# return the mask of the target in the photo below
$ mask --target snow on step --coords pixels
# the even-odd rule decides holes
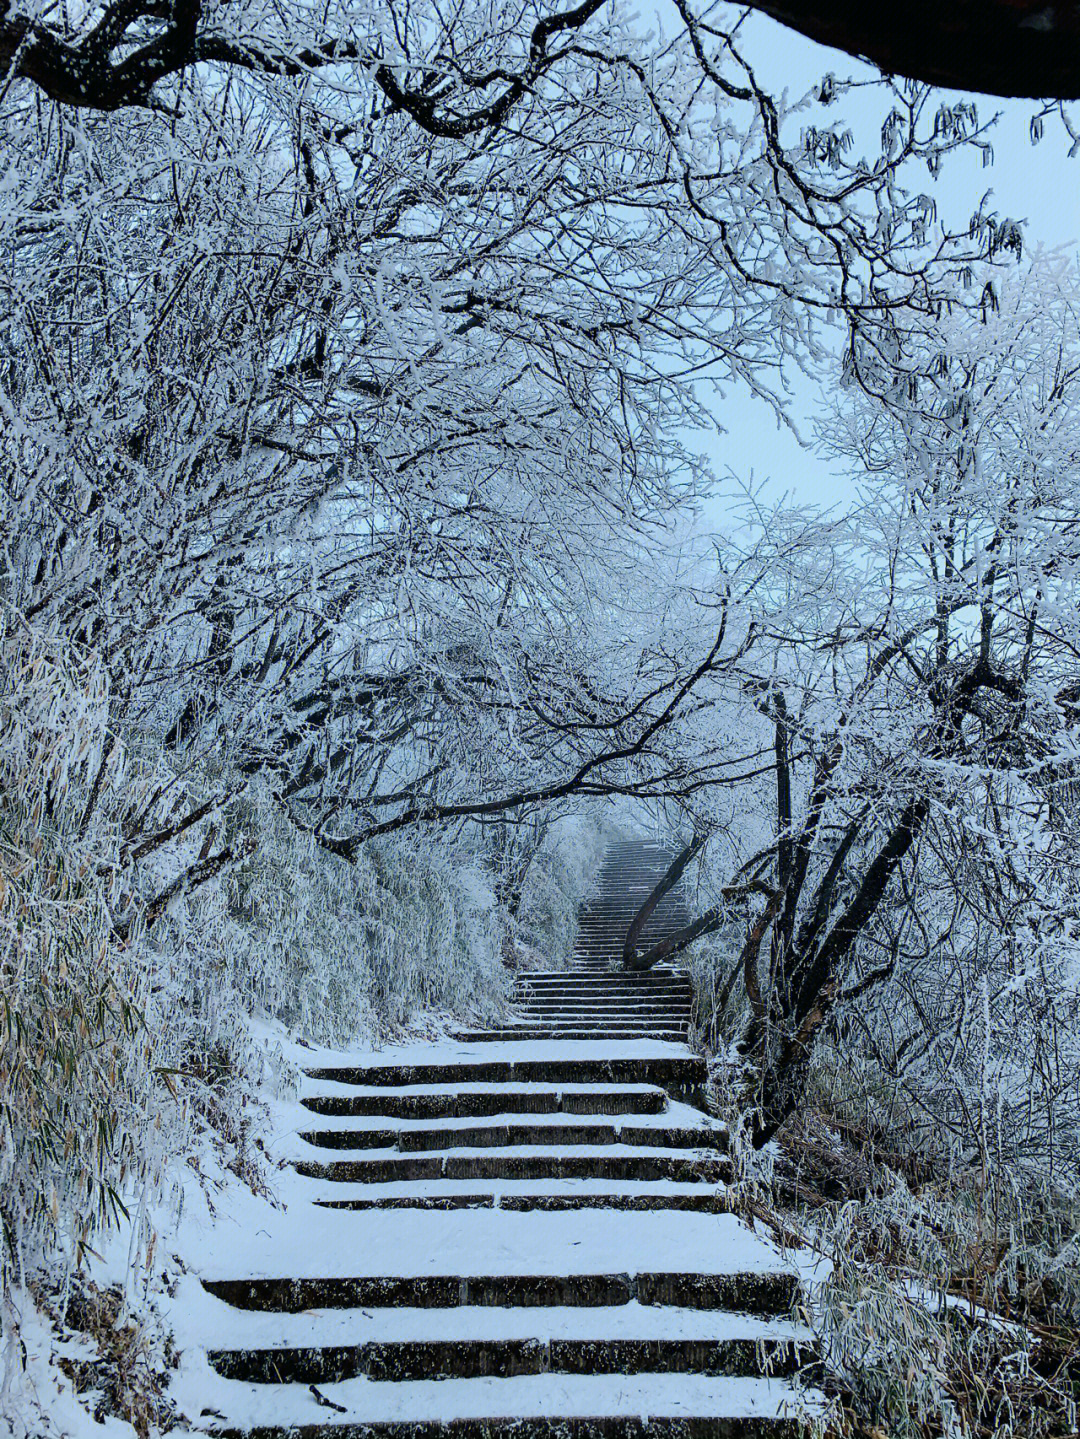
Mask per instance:
[[[437,1118],[395,1118],[390,1122],[380,1114],[351,1115],[329,1115],[312,1121],[320,1130],[346,1133],[392,1129],[402,1134],[440,1132],[450,1128],[455,1132],[514,1123],[531,1127],[563,1126],[569,1122],[581,1127],[649,1128],[662,1129],[684,1128],[712,1133],[727,1132],[726,1127],[717,1120],[685,1104],[670,1101],[661,1112],[604,1114],[551,1111],[531,1113],[505,1106],[489,1114]],[[618,1096],[618,1091],[593,1090],[584,1087],[576,1092]],[[663,1092],[644,1086],[630,1092],[634,1094],[655,1094]],[[501,1097],[507,1092],[492,1086],[491,1092]],[[553,1087],[548,1092],[557,1096],[565,1092]],[[385,1098],[385,1091],[375,1091],[380,1098]]]
[[[238,1233],[231,1243],[228,1268],[203,1279],[290,1274],[295,1277],[410,1275],[566,1274],[647,1272],[790,1275],[791,1269],[777,1252],[735,1216],[592,1214],[523,1215],[478,1213],[406,1215],[320,1215],[317,1225],[305,1205],[268,1218],[257,1234]]]
[[[395,1087],[395,1093],[402,1095],[516,1094],[522,1092],[533,1094],[580,1095],[617,1091],[640,1094],[665,1093],[659,1086],[650,1084],[612,1084],[589,1082],[548,1083],[540,1081],[519,1081],[481,1081],[449,1083],[443,1082],[405,1084]],[[345,1084],[335,1083],[334,1093],[377,1097],[381,1099],[387,1097],[387,1088],[381,1085]],[[380,1066],[365,1064],[357,1067],[362,1073]]]
[[[500,1114],[535,1115],[545,1113],[566,1115],[603,1114],[632,1114],[638,1116],[661,1112],[667,1105],[667,1092],[654,1084],[549,1084],[525,1081],[498,1083],[425,1084],[400,1086],[390,1090],[382,1086],[334,1086],[331,1093],[318,1092],[306,1094],[300,1102],[314,1114],[333,1119],[373,1118],[382,1121],[411,1119],[430,1123],[434,1119],[482,1118]]]
[[[717,1340],[740,1339],[811,1344],[814,1336],[809,1328],[793,1321],[724,1311],[642,1305],[636,1302],[614,1307],[546,1307],[539,1310],[461,1306],[450,1309],[315,1309],[296,1314],[238,1310],[213,1300],[200,1306],[200,1335],[208,1349],[221,1350],[253,1347],[336,1346],[373,1342],[400,1343],[424,1338],[435,1341],[521,1339],[592,1341],[605,1340]]]
[[[635,1180],[588,1180],[548,1177],[541,1181],[514,1179],[481,1180],[446,1178],[365,1184],[344,1182],[313,1181],[310,1190],[312,1202],[342,1204],[352,1200],[434,1199],[466,1196],[489,1197],[497,1208],[501,1200],[514,1201],[530,1196],[582,1200],[582,1207],[594,1207],[594,1202],[610,1200],[613,1208],[619,1207],[618,1200],[639,1195],[652,1195],[670,1200],[672,1208],[680,1207],[679,1200],[704,1194],[714,1194],[718,1202],[717,1212],[723,1212],[726,1193],[724,1186],[690,1181],[658,1180],[646,1183]]]
[[[535,1375],[387,1383],[359,1378],[321,1387],[322,1403],[305,1384],[254,1384],[222,1379],[207,1367],[202,1373],[179,1376],[173,1391],[197,1390],[197,1405],[229,1416],[213,1430],[222,1434],[332,1431],[355,1432],[351,1426],[399,1425],[416,1435],[419,1426],[441,1427],[482,1420],[509,1433],[522,1433],[522,1421],[542,1421],[544,1429],[529,1432],[552,1433],[575,1419],[623,1418],[641,1422],[632,1432],[659,1434],[658,1420],[706,1421],[691,1432],[704,1436],[796,1434],[808,1407],[796,1387],[781,1379],[717,1377],[681,1374],[609,1375]],[[722,1427],[724,1420],[758,1421],[754,1426]]]
[[[299,1160],[295,1166],[303,1176],[324,1180],[378,1182],[393,1179],[465,1178],[488,1179],[531,1179],[537,1181],[553,1178],[633,1179],[650,1183],[658,1180],[700,1178],[704,1183],[731,1179],[730,1160],[718,1152],[687,1149],[655,1149],[636,1146],[560,1146],[505,1149],[487,1146],[469,1150],[408,1154],[398,1151],[366,1152],[362,1158]]]
[[[666,1142],[666,1131],[659,1131],[656,1144],[632,1142],[619,1138],[604,1142],[578,1142],[579,1135],[568,1141],[520,1138],[516,1140],[511,1132],[507,1139],[472,1143],[467,1128],[459,1132],[433,1131],[433,1136],[442,1137],[444,1143],[427,1145],[359,1146],[356,1152],[359,1158],[377,1160],[389,1158],[410,1159],[416,1157],[519,1157],[533,1159],[540,1157],[555,1159],[573,1156],[600,1156],[641,1157],[644,1149],[647,1155],[668,1155],[679,1158],[693,1157],[697,1151],[706,1156],[715,1154],[725,1132],[721,1130],[693,1132],[702,1136],[697,1144],[674,1145]],[[333,1148],[336,1153],[349,1153],[348,1146],[320,1145],[315,1138],[307,1141],[312,1149]],[[487,1138],[490,1131],[473,1126],[477,1131],[476,1139]],[[425,1134],[422,1129],[413,1134]]]
[[[477,1307],[446,1311],[399,1309],[374,1315],[364,1309],[309,1311],[300,1315],[245,1314],[241,1325],[204,1327],[210,1366],[223,1377],[240,1381],[332,1383],[363,1376],[373,1380],[410,1380],[534,1374],[596,1374],[674,1372],[740,1376],[789,1376],[813,1351],[813,1334],[803,1325],[720,1312],[630,1305],[621,1308],[587,1310],[555,1307],[539,1310],[543,1323],[536,1323],[533,1311]]]
[[[553,1034],[567,1040],[592,1043],[613,1034],[631,1037],[657,1033],[660,1038],[675,1041],[687,1033],[687,1027],[658,1029],[654,1025],[644,1025],[634,1028],[603,1023],[598,1025],[564,1026],[510,1027],[487,1031],[473,1030],[469,1036],[472,1040],[491,1042],[530,1039],[543,1040]]]
[[[400,1081],[403,1085],[437,1081],[423,1079],[422,1071],[443,1068],[449,1065],[495,1067],[534,1066],[539,1062],[571,1061],[581,1069],[578,1077],[566,1083],[586,1083],[592,1069],[599,1064],[632,1060],[686,1059],[688,1052],[686,1045],[645,1039],[601,1042],[591,1047],[584,1057],[579,1046],[571,1042],[555,1039],[544,1042],[507,1042],[499,1046],[470,1044],[466,1039],[456,1038],[438,1043],[389,1046],[355,1066],[356,1071],[377,1077],[359,1083],[382,1083],[381,1075],[411,1068],[421,1072],[416,1079]],[[319,1066],[308,1071],[309,1077],[332,1082],[337,1074],[353,1066]],[[515,1076],[511,1073],[499,1077],[502,1082]]]

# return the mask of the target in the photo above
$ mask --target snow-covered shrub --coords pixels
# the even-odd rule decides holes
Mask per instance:
[[[829,1076],[815,1067],[806,1107],[766,1149],[754,1149],[740,1120],[744,1117],[746,1064],[731,1047],[711,1067],[710,1106],[731,1124],[735,1178],[726,1191],[731,1208],[791,1250],[803,1274],[806,1316],[817,1334],[822,1373],[814,1375],[838,1406],[826,1433],[857,1439],[1044,1439],[1075,1434],[1080,1410],[1080,1198],[1074,1193],[1008,1168],[935,1167],[915,1150],[888,1151],[888,1131],[871,1136],[829,1099]]]
[[[1075,1432],[1080,1396],[1076,1336],[1080,1331],[1080,1271],[1076,1237],[1080,1208],[1056,1194],[982,1189],[970,1184],[940,1184],[915,1194],[900,1177],[884,1173],[881,1193],[809,1216],[816,1247],[828,1258],[830,1273],[816,1296],[825,1360],[855,1419],[897,1439],[926,1439],[932,1435],[1051,1436]]]
[[[491,884],[475,851],[465,842],[422,842],[413,837],[374,842],[361,850],[351,864],[326,853],[274,809],[265,793],[257,792],[244,803],[243,819],[259,833],[261,843],[230,877],[226,890],[236,961],[230,984],[242,988],[247,1007],[263,1010],[312,1041],[341,1044],[356,1038],[384,1035],[419,1010],[447,1011],[458,1015],[491,1013],[508,986],[500,955],[503,925]]]
[[[118,898],[120,836],[115,824],[94,819],[92,802],[117,783],[123,760],[106,733],[106,679],[92,659],[66,654],[48,639],[0,619],[0,1078],[0,1192],[7,1260],[21,1243],[65,1246],[76,1257],[97,1224],[108,1219],[119,1202],[119,1189],[140,1179],[150,1159],[140,1133],[148,1117],[143,1105],[155,1060],[143,1022],[150,981],[134,949],[114,942],[112,912]]]
[[[525,872],[517,914],[518,932],[523,943],[538,955],[544,967],[557,968],[570,964],[576,934],[578,913],[595,881],[608,837],[607,828],[600,819],[586,815],[565,818],[546,828]]]
[[[718,1053],[726,1047],[726,1037],[736,1032],[735,1011],[743,997],[740,974],[734,973],[740,947],[737,925],[733,924],[695,942],[680,959],[689,974],[692,986],[694,1022],[702,1042],[711,1053]]]
[[[498,1006],[508,978],[500,958],[504,925],[490,885],[468,840],[424,844],[398,837],[364,848],[352,863],[328,853],[290,824],[264,788],[243,786],[211,758],[185,772],[153,736],[115,733],[110,724],[108,678],[95,656],[5,615],[0,622],[0,1286],[48,1259],[75,1267],[94,1234],[126,1208],[134,1213],[134,1247],[151,1242],[144,1216],[150,1200],[169,1191],[179,1158],[191,1152],[198,1130],[212,1130],[236,1173],[258,1184],[257,1166],[246,1151],[248,1092],[274,1058],[254,1036],[252,1015],[273,1016],[300,1037],[329,1042],[374,1038],[405,1022],[419,1008],[482,1014]]]

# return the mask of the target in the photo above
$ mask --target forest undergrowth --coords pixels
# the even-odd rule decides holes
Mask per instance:
[[[732,1123],[737,1171],[731,1208],[773,1236],[804,1273],[807,1318],[819,1337],[820,1361],[812,1375],[833,1401],[827,1435],[850,1439],[1061,1439],[1076,1434],[1080,1402],[1080,1190],[1067,1164],[1055,1171],[1052,1147],[1046,1143],[1021,1162],[1000,1143],[979,1144],[977,1127],[967,1136],[938,1127],[934,1144],[913,1133],[910,1111],[895,1105],[897,1080],[854,1050],[825,1044],[814,1060],[805,1104],[763,1151],[752,1148],[746,1138],[748,1072],[735,1046],[722,1040],[723,1024],[712,1028],[711,1095],[714,1110]],[[699,950],[695,966],[698,986],[712,966]],[[921,1096],[945,1108],[945,1094]]]
[[[404,838],[370,844],[350,862],[326,853],[285,818],[267,786],[232,784],[212,755],[184,768],[148,737],[110,731],[107,675],[91,653],[79,654],[41,631],[4,615],[0,620],[0,1113],[5,1135],[0,1151],[0,1301],[3,1373],[0,1413],[18,1434],[25,1417],[23,1327],[28,1297],[60,1336],[83,1338],[90,1349],[63,1361],[76,1393],[88,1388],[98,1412],[128,1420],[140,1436],[159,1430],[165,1418],[168,1335],[133,1295],[148,1295],[163,1263],[151,1214],[180,1203],[183,1177],[207,1164],[267,1197],[274,1183],[261,1135],[260,1095],[290,1094],[297,1076],[274,1034],[308,1044],[344,1047],[385,1042],[423,1016],[429,1025],[498,1015],[505,1004],[514,967],[541,952],[564,959],[599,841],[588,827],[563,827],[556,846],[546,825],[516,839],[517,893],[513,915],[495,896],[499,873],[475,833],[431,845]],[[84,1265],[119,1227],[130,1236],[127,1278],[121,1288],[97,1285]],[[191,884],[211,849],[235,861]],[[203,803],[235,788],[230,803]],[[175,823],[204,809],[198,823]]]

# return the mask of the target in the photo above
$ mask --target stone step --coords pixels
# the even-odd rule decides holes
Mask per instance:
[[[624,936],[607,935],[598,933],[590,936],[579,937],[574,946],[574,966],[591,970],[599,963],[607,964],[613,974],[638,973],[649,971],[627,971],[622,966],[622,956],[624,948]],[[638,937],[638,951],[649,948],[670,936],[672,930],[666,926],[653,933],[648,932]]]
[[[399,1087],[427,1084],[504,1083],[518,1081],[577,1084],[610,1082],[657,1085],[671,1092],[703,1085],[708,1077],[704,1059],[697,1055],[630,1055],[610,1058],[585,1055],[571,1058],[488,1059],[473,1061],[331,1067],[318,1067],[304,1071],[308,1078],[353,1085]]]
[[[642,972],[610,971],[602,976],[592,972],[578,973],[571,971],[550,974],[536,972],[518,977],[520,982],[536,989],[544,988],[591,989],[601,986],[606,986],[617,992],[665,992],[669,990],[691,991],[691,980],[677,975],[657,974],[647,970]]]
[[[665,1009],[669,1007],[684,1007],[693,1002],[693,994],[691,989],[661,989],[645,990],[615,989],[611,986],[574,989],[566,984],[553,984],[546,986],[539,984],[522,984],[513,988],[513,1003],[550,1004],[614,1004],[621,1007],[635,1007],[639,1009]]]
[[[670,1005],[692,1004],[693,994],[690,989],[669,987],[632,989],[628,987],[613,986],[606,982],[594,986],[576,985],[547,985],[527,986],[515,985],[511,992],[510,1004],[528,1001],[557,1001],[575,1006],[588,1003],[611,1004]]]
[[[665,1272],[621,1273],[450,1275],[409,1275],[204,1279],[203,1286],[210,1294],[238,1309],[296,1313],[310,1309],[363,1308],[454,1308],[458,1306],[541,1307],[607,1307],[631,1304],[669,1306],[678,1308],[735,1311],[758,1315],[787,1316],[798,1292],[796,1275],[782,1270],[717,1273]]]
[[[268,1383],[333,1383],[365,1373],[371,1379],[451,1379],[468,1376],[555,1373],[686,1373],[694,1370],[722,1374],[788,1374],[814,1358],[814,1334],[796,1322],[720,1311],[626,1304],[613,1308],[494,1309],[461,1305],[448,1309],[398,1309],[373,1313],[360,1309],[323,1309],[295,1315],[225,1309],[216,1325],[211,1317],[210,1365],[226,1378]]]
[[[444,1343],[459,1340],[490,1342],[500,1339],[587,1342],[603,1341],[706,1340],[746,1339],[811,1346],[814,1332],[798,1320],[708,1309],[628,1304],[610,1307],[573,1306],[501,1308],[461,1305],[442,1308],[368,1310],[359,1308],[312,1309],[296,1314],[236,1308],[214,1301],[202,1305],[201,1322],[210,1349],[317,1348],[383,1342],[396,1344],[421,1339]]]
[[[600,935],[616,940],[621,948],[632,922],[636,917],[639,906],[635,905],[615,918],[609,912],[599,911],[589,912],[579,918],[576,936],[577,942]],[[673,932],[686,922],[683,911],[676,905],[662,905],[654,911],[644,929],[644,933]],[[647,891],[641,891],[642,900],[647,896]]]
[[[313,1202],[325,1208],[392,1209],[411,1208],[452,1210],[462,1208],[494,1209],[512,1213],[529,1212],[558,1214],[570,1210],[601,1209],[629,1213],[668,1209],[729,1215],[732,1205],[727,1187],[699,1182],[612,1180],[583,1182],[579,1180],[547,1178],[541,1181],[521,1180],[436,1179],[423,1181],[349,1184],[329,1181],[323,1184],[313,1181]]]
[[[600,987],[592,989],[574,989],[563,987],[528,987],[514,990],[512,1003],[545,1003],[579,1007],[585,1005],[607,1006],[612,1005],[625,1006],[690,1007],[693,997],[689,990],[682,990],[626,992]]]
[[[641,905],[635,905],[622,912],[617,912],[610,907],[597,907],[579,913],[575,937],[576,941],[602,931],[617,937],[621,944]]]
[[[210,1367],[226,1378],[265,1384],[300,1383],[321,1385],[358,1377],[395,1382],[547,1373],[576,1374],[696,1373],[734,1376],[791,1375],[814,1357],[810,1332],[789,1324],[714,1311],[676,1311],[675,1334],[665,1333],[666,1310],[645,1311],[654,1323],[630,1326],[630,1334],[620,1333],[619,1310],[559,1310],[570,1319],[552,1321],[545,1310],[543,1322],[529,1327],[542,1333],[504,1333],[504,1324],[474,1322],[466,1327],[479,1332],[412,1338],[371,1338],[359,1343],[319,1343],[321,1325],[310,1325],[305,1343],[209,1349]],[[594,1324],[584,1324],[584,1334],[575,1333],[574,1318],[598,1316],[610,1323],[611,1333]],[[435,1311],[422,1311],[415,1317],[419,1325]],[[362,1331],[372,1327],[361,1318],[356,1327]]]
[[[617,1033],[617,1026],[631,1025],[635,1030],[653,1034],[663,1030],[679,1029],[685,1037],[687,1026],[693,1023],[693,1013],[688,1009],[650,1014],[633,1014],[628,1017],[625,1011],[586,1010],[578,1012],[538,1007],[517,1007],[504,1023],[505,1028],[520,1025],[556,1032],[559,1026],[594,1029],[603,1028],[610,1034]]]
[[[612,1006],[623,1008],[638,1008],[648,1011],[670,1007],[683,1008],[692,1005],[693,995],[689,989],[637,990],[622,990],[604,987],[574,989],[565,987],[523,987],[514,988],[511,1003],[547,1003],[579,1007],[583,1005]]]
[[[686,1023],[690,1017],[689,1009],[680,1012],[676,1011],[672,1018],[661,1023],[657,1016],[649,1013],[636,1014],[632,1011],[618,1011],[608,1016],[601,1016],[605,1025],[613,1036],[618,1037],[624,1032],[639,1031],[659,1022],[661,1027],[673,1028]],[[541,1022],[529,1015],[514,1011],[508,1014],[500,1027],[511,1028],[518,1024],[528,1027],[539,1027],[540,1022],[548,1030],[557,1029],[561,1026],[575,1028],[596,1027],[586,1011],[573,1009],[566,1015],[546,1014]]]
[[[389,1383],[361,1377],[320,1388],[321,1403],[306,1384],[267,1386],[214,1378],[213,1407],[230,1415],[213,1429],[223,1439],[372,1439],[796,1439],[809,1433],[809,1419],[820,1412],[820,1404],[808,1409],[796,1385],[790,1379],[668,1373],[626,1376],[554,1374]]]
[[[515,1001],[527,1000],[544,1000],[575,1004],[594,1003],[618,1003],[650,1005],[691,1004],[693,997],[691,988],[674,986],[630,988],[605,985],[592,986],[576,985],[532,985],[516,987],[513,992]]]
[[[656,981],[663,979],[679,979],[689,981],[690,977],[689,971],[682,966],[663,963],[644,971],[633,971],[613,970],[613,976],[628,980],[641,979]],[[574,966],[563,966],[558,968],[544,969],[534,969],[522,971],[523,977],[540,979],[572,977],[578,972]]]
[[[341,1150],[394,1149],[403,1153],[485,1147],[608,1145],[618,1144],[670,1149],[683,1148],[727,1150],[728,1134],[722,1126],[648,1125],[628,1123],[530,1123],[526,1120],[512,1120],[498,1125],[476,1124],[417,1128],[349,1127],[301,1132],[300,1139],[317,1148]]]
[[[640,1003],[628,1000],[622,1004],[613,999],[605,1002],[586,1000],[576,1005],[571,1000],[519,999],[514,1002],[514,1013],[529,1016],[537,1015],[552,1018],[568,1018],[611,1019],[626,1018],[654,1021],[667,1019],[682,1020],[690,1016],[692,1008],[689,1002],[669,1003]]]
[[[577,934],[587,933],[603,929],[616,933],[621,943],[653,886],[638,890],[631,903],[621,910],[617,910],[612,907],[597,907],[579,914]],[[646,928],[655,930],[664,927],[673,930],[686,923],[689,917],[684,907],[662,899],[649,918]]]
[[[515,991],[509,1003],[516,1007],[524,1005],[568,1008],[577,1011],[591,1007],[599,1009],[615,1008],[624,1011],[649,1013],[662,1012],[668,1009],[685,1010],[693,1007],[692,995],[686,992],[627,994],[600,989],[593,991],[570,991],[559,989],[526,989]]]
[[[616,923],[612,923],[609,916],[588,916],[579,923],[575,939],[575,950],[580,950],[592,942],[604,942],[622,950],[634,914],[628,914]],[[660,938],[677,931],[684,922],[681,914],[671,909],[654,916],[642,932],[642,937]]]
[[[621,944],[653,886],[643,886],[624,909],[617,911],[610,907],[596,907],[579,914],[577,930],[578,935],[605,930],[617,935]],[[664,899],[657,905],[646,924],[646,931],[664,928],[675,930],[687,922],[689,917],[684,907]]]
[[[591,912],[580,917],[575,936],[575,943],[601,936],[613,940],[621,948],[638,909],[636,905],[619,916],[613,918],[610,912],[599,911]],[[675,932],[687,922],[687,915],[678,906],[662,905],[653,914],[645,927],[644,934],[659,934]]]
[[[567,973],[562,975],[518,976],[514,988],[539,993],[551,991],[569,992],[577,994],[605,991],[615,994],[644,998],[663,998],[675,995],[688,995],[693,993],[691,981],[680,977],[651,978],[648,970],[639,973],[608,970],[601,972]]]
[[[622,959],[623,945],[621,939],[617,942],[599,941],[595,944],[576,946],[574,954],[574,972],[589,977],[601,972],[616,980],[621,980],[623,976],[631,977],[649,974],[649,970],[630,970],[623,968]],[[653,936],[646,935],[639,940],[638,949],[641,953],[667,937],[666,931]]]
[[[635,1183],[630,1191],[616,1192],[579,1188],[569,1193],[550,1193],[546,1187],[543,1191],[507,1193],[503,1186],[494,1191],[468,1190],[442,1195],[403,1194],[397,1195],[377,1193],[379,1186],[366,1186],[374,1192],[338,1199],[320,1198],[314,1202],[325,1208],[351,1210],[424,1210],[487,1209],[517,1212],[555,1212],[598,1209],[616,1212],[648,1212],[664,1210],[717,1214],[730,1213],[731,1204],[726,1190],[700,1183],[673,1190],[666,1190]]]
[[[455,1179],[581,1179],[654,1181],[668,1179],[709,1183],[729,1182],[732,1164],[726,1155],[698,1150],[634,1150],[628,1145],[623,1153],[608,1147],[538,1147],[524,1154],[495,1147],[474,1152],[460,1149],[449,1153],[390,1154],[343,1160],[297,1160],[294,1167],[304,1177],[339,1182],[380,1183],[442,1178]]]
[[[612,923],[609,917],[588,917],[579,925],[574,938],[574,952],[578,953],[592,945],[604,944],[619,952],[623,950],[633,915],[628,913],[618,923]],[[687,921],[681,913],[672,910],[662,912],[652,918],[642,933],[642,938],[657,940],[677,932]]]
[[[616,926],[596,924],[579,931],[575,937],[574,950],[575,957],[586,955],[591,951],[597,952],[602,949],[611,954],[620,955],[624,949],[629,923]],[[678,921],[648,926],[639,937],[639,942],[655,942],[667,937],[681,928]]]
[[[595,1019],[586,1017],[562,1018],[515,1015],[488,1029],[462,1031],[459,1036],[465,1043],[482,1037],[489,1041],[495,1037],[508,1041],[554,1039],[594,1039],[601,1042],[611,1042],[623,1039],[635,1041],[652,1039],[668,1043],[686,1043],[691,1017],[688,1015],[663,1021],[647,1019],[629,1020],[610,1017]]]
[[[577,1010],[564,1006],[522,1005],[516,1007],[508,1020],[509,1024],[520,1023],[535,1026],[570,1024],[576,1027],[597,1027],[630,1023],[639,1027],[643,1025],[658,1028],[678,1028],[691,1022],[693,1016],[689,1006],[658,1011],[627,1010],[616,1007],[605,1008],[593,1007]]]
[[[608,967],[599,969],[591,969],[550,976],[545,975],[534,979],[530,976],[519,975],[514,988],[526,985],[533,990],[566,989],[580,992],[606,987],[613,992],[658,997],[674,993],[692,993],[692,985],[689,979],[678,976],[652,978],[649,971],[626,971]]]
[[[546,1033],[553,1033],[562,1028],[593,1029],[603,1027],[612,1038],[649,1032],[656,1028],[676,1029],[685,1026],[691,1017],[689,1010],[677,1014],[666,1020],[650,1015],[635,1015],[631,1013],[619,1013],[592,1018],[586,1013],[573,1011],[567,1015],[545,1014],[539,1016],[515,1011],[508,1014],[501,1024],[492,1027],[511,1029],[518,1027],[526,1029],[543,1028]]]
[[[616,884],[601,888],[592,895],[583,907],[594,911],[606,909],[627,913],[630,918],[640,909],[642,900],[655,890],[662,874],[662,869],[640,867],[632,870],[620,870]],[[658,904],[665,904],[668,908],[684,909],[683,897],[673,888],[662,896]]]
[[[624,976],[630,978],[649,974],[649,969],[642,970],[624,969],[622,962],[622,941],[615,944],[605,942],[575,949],[575,972],[587,978],[603,974],[618,982],[622,982]],[[665,933],[654,936],[645,936],[639,941],[638,948],[639,954],[666,938]]]
[[[354,1199],[360,1209],[414,1207],[410,1200],[421,1200],[417,1207],[436,1209],[496,1209],[512,1213],[533,1212],[558,1214],[572,1209],[611,1209],[626,1213],[654,1209],[700,1210],[711,1215],[730,1215],[732,1204],[731,1195],[723,1184],[707,1184],[697,1180],[589,1180],[585,1184],[579,1179],[429,1179],[373,1184],[312,1181],[312,1202],[328,1208],[351,1207]]]
[[[509,1026],[495,1029],[463,1031],[453,1037],[468,1042],[505,1042],[519,1040],[541,1040],[549,1038],[582,1041],[605,1041],[620,1038],[641,1038],[673,1043],[686,1042],[687,1027],[666,1026],[662,1028],[645,1023],[638,1025],[608,1025],[598,1026],[550,1024],[543,1026]]]
[[[628,993],[663,994],[670,992],[692,992],[691,980],[678,976],[652,976],[648,970],[639,972],[608,970],[599,973],[592,971],[565,972],[561,974],[537,974],[519,977],[519,983],[536,990],[551,989],[565,989],[578,991],[609,987],[613,992]]]
[[[599,1086],[535,1087],[494,1085],[472,1090],[455,1087],[438,1092],[387,1092],[384,1088],[361,1094],[307,1096],[300,1102],[311,1111],[328,1116],[382,1116],[401,1119],[462,1118],[514,1113],[605,1114],[660,1114],[666,1107],[669,1099],[665,1090],[652,1086]]]
[[[669,860],[651,860],[646,862],[625,865],[617,862],[614,870],[600,878],[596,889],[592,891],[587,902],[594,905],[600,903],[626,904],[627,885],[646,885],[651,893],[666,871]],[[676,901],[681,899],[677,888],[671,888],[663,898],[670,901],[675,897]]]
[[[605,1021],[622,1028],[639,1028],[644,1023],[653,1023],[657,1017],[654,1010],[610,1005],[569,1004],[540,1006],[542,1012],[563,1008],[567,1013],[561,1016],[550,1012],[544,1023],[567,1023],[577,1027],[587,1026],[590,1007],[602,1011],[609,1010],[614,1011],[605,1017]],[[506,1014],[500,1025],[490,1027],[508,1027],[524,1016],[522,1004],[515,1004]],[[691,1005],[668,1008],[673,1010],[672,1024],[684,1023],[691,1013]]]

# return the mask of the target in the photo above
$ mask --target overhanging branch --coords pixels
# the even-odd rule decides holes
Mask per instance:
[[[1080,98],[1080,2],[1046,4],[1046,0],[907,0],[907,4],[869,5],[863,0],[747,0],[751,7],[816,41],[868,59],[885,71],[940,86],[1002,96],[1068,99]]]
[[[29,80],[51,99],[74,107],[112,111],[128,106],[155,107],[153,90],[158,83],[200,62],[295,77],[331,65],[353,63],[368,67],[392,107],[407,112],[417,124],[433,135],[457,139],[498,125],[559,56],[547,48],[554,35],[580,27],[600,9],[605,0],[590,0],[541,18],[531,32],[528,56],[518,73],[497,71],[484,75],[448,72],[465,92],[501,87],[493,99],[465,111],[457,110],[425,88],[414,89],[372,49],[351,39],[330,37],[317,44],[287,48],[273,39],[247,35],[241,40],[199,26],[203,18],[201,0],[114,0],[94,24],[84,29],[36,20],[16,10],[8,0],[0,0],[0,73]]]

